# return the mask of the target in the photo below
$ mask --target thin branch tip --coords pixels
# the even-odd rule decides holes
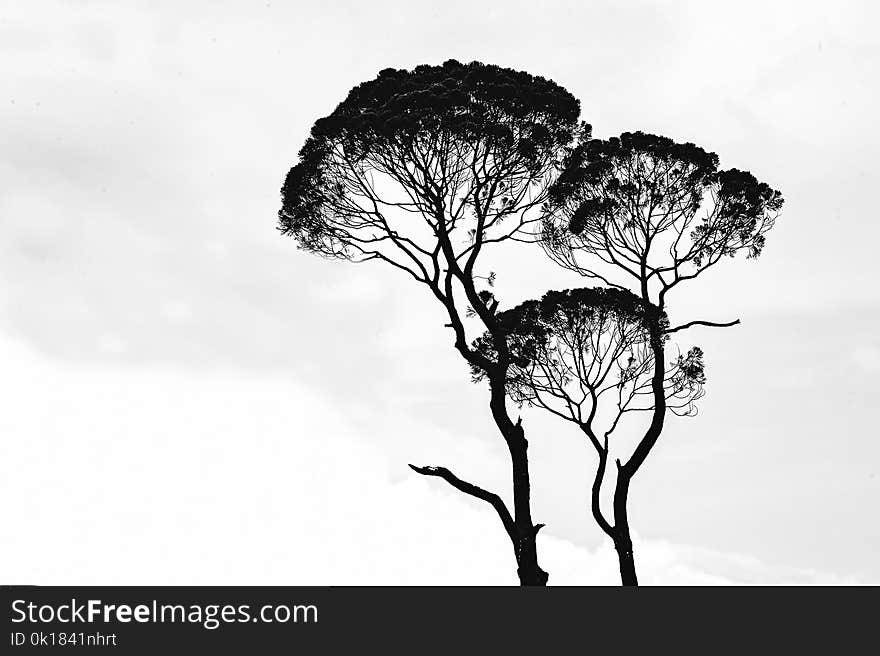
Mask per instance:
[[[411,469],[417,473],[424,475],[437,475],[440,468],[431,466],[418,466],[411,464],[407,464]]]

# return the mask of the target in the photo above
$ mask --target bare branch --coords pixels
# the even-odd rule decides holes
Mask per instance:
[[[409,463],[410,468],[417,473],[424,475],[442,478],[459,491],[482,500],[492,505],[498,514],[505,529],[512,540],[516,540],[516,530],[512,516],[501,498],[496,494],[488,491],[470,483],[462,480],[445,467],[425,466],[420,467]],[[543,525],[538,525],[535,529],[536,533]]]
[[[729,327],[741,324],[740,323],[740,319],[728,322],[715,322],[699,320],[691,321],[671,329],[667,329],[664,333],[669,334],[697,325],[712,327]]]

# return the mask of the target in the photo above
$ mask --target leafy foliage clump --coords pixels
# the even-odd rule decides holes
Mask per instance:
[[[407,189],[409,200],[396,205],[436,218],[444,213],[455,215],[455,207],[465,205],[500,217],[517,211],[530,185],[542,182],[559,157],[561,149],[589,127],[578,123],[579,102],[562,87],[544,78],[498,66],[450,60],[439,66],[423,65],[410,70],[384,69],[376,78],[356,86],[331,114],[317,121],[283,185],[279,229],[296,238],[302,248],[331,257],[358,258],[369,254],[380,224],[381,191],[370,172],[387,176]]]
[[[575,423],[585,423],[596,416],[601,397],[607,394],[613,397],[611,426],[615,426],[620,416],[627,411],[651,409],[655,401],[651,383],[655,370],[655,346],[666,342],[669,323],[665,313],[626,290],[615,288],[582,288],[548,292],[539,300],[532,300],[497,315],[506,336],[511,365],[508,370],[509,396],[518,403],[540,406]],[[695,414],[693,402],[702,396],[706,379],[702,350],[695,347],[683,355],[679,354],[664,370],[663,388],[669,408],[682,414]],[[486,333],[474,341],[473,347],[491,360],[497,356],[493,335]],[[472,366],[473,380],[481,380],[483,372]]]
[[[561,174],[550,189],[542,234],[544,247],[555,261],[588,276],[605,279],[589,262],[579,260],[580,253],[622,270],[637,280],[658,281],[662,293],[718,262],[720,258],[744,252],[749,259],[759,256],[764,246],[766,235],[783,203],[781,194],[749,173],[738,169],[718,170],[718,156],[690,143],[677,143],[666,137],[638,132],[626,132],[609,140],[587,139],[568,151]]]

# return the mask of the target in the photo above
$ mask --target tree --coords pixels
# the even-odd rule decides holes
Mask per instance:
[[[668,293],[685,281],[693,279],[725,258],[744,253],[747,258],[757,258],[763,250],[766,234],[774,224],[783,201],[780,193],[747,172],[736,169],[718,170],[718,157],[690,143],[679,144],[665,137],[636,132],[605,140],[585,138],[568,153],[560,175],[551,189],[542,224],[542,245],[549,256],[561,266],[620,290],[632,285],[642,302],[655,306],[658,316],[665,316]],[[740,323],[693,319],[671,328],[665,321],[648,322],[648,341],[653,363],[651,390],[653,398],[650,423],[628,459],[618,466],[614,499],[615,515],[625,519],[629,485],[663,431],[667,408],[665,336],[693,326],[730,326]],[[638,584],[634,569],[621,572],[624,584]]]
[[[504,346],[492,361],[471,347],[471,330],[487,331],[503,345],[506,341],[496,314],[497,302],[489,288],[495,275],[479,269],[480,256],[489,245],[529,239],[566,147],[589,132],[589,127],[578,122],[579,102],[554,82],[525,73],[475,62],[466,65],[450,59],[441,66],[417,66],[413,71],[385,69],[376,78],[355,87],[330,115],[316,122],[284,184],[279,222],[282,233],[293,236],[303,249],[329,258],[359,262],[379,260],[404,273],[428,289],[441,307],[454,335],[454,346],[469,366],[482,371],[488,384],[490,414],[507,446],[511,458],[513,513],[498,495],[462,480],[444,467],[410,467],[420,474],[440,477],[460,491],[493,505],[512,543],[521,585],[545,585],[548,577],[537,562],[536,535],[541,525],[532,524],[527,444],[521,419],[514,420],[506,405],[510,355]]]
[[[666,315],[628,291],[615,288],[584,288],[544,294],[540,301],[528,301],[498,315],[504,327],[513,361],[508,372],[508,393],[516,403],[541,408],[564,420],[573,423],[585,434],[597,453],[598,463],[591,490],[591,512],[598,525],[612,540],[617,552],[623,583],[637,582],[626,504],[628,478],[619,472],[628,466],[615,458],[618,474],[615,480],[613,514],[609,521],[602,509],[601,497],[609,456],[609,439],[620,426],[625,415],[653,411],[655,405],[652,379],[657,368],[651,343],[652,327],[668,328]],[[663,390],[667,409],[681,416],[696,415],[694,402],[703,396],[705,379],[703,353],[697,346],[660,368],[664,371]],[[492,359],[497,351],[493,337],[486,333],[475,342],[475,347]],[[482,379],[482,371],[473,370],[474,379]]]

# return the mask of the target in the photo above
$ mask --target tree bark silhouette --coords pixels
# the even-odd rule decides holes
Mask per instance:
[[[621,470],[619,461],[617,461],[618,467],[618,476],[614,494],[613,509],[615,521],[614,530],[615,534],[613,538],[615,549],[618,555],[619,567],[622,586],[637,586],[638,582],[635,567],[633,548],[628,521],[627,502],[630,480]]]
[[[633,548],[628,521],[627,505],[630,482],[645,460],[662,432],[666,416],[667,402],[665,385],[666,369],[666,357],[664,345],[664,328],[659,324],[659,315],[650,325],[650,344],[653,355],[654,369],[651,384],[653,396],[653,410],[651,423],[626,464],[616,461],[618,472],[614,495],[613,508],[615,523],[615,533],[614,542],[618,557],[622,586],[638,586]],[[644,276],[641,288],[642,298],[645,303],[650,303],[649,291]],[[663,313],[662,298],[658,310]]]
[[[613,498],[613,525],[606,519],[601,509],[601,488],[607,468],[608,450],[606,437],[604,446],[597,447],[599,460],[591,492],[591,513],[599,526],[613,542],[618,558],[622,586],[638,586],[638,580],[635,567],[634,552],[628,520],[627,501],[631,478],[624,470],[619,460],[615,461],[617,466],[617,477]]]
[[[518,566],[517,571],[521,585],[532,586],[544,586],[548,580],[548,575],[538,564],[536,539],[540,527],[533,524],[530,502],[530,480],[527,455],[528,445],[520,418],[513,424],[506,410],[506,386],[490,383],[492,388],[490,407],[494,419],[502,433],[508,447],[511,459],[514,506],[514,533],[511,537]]]

